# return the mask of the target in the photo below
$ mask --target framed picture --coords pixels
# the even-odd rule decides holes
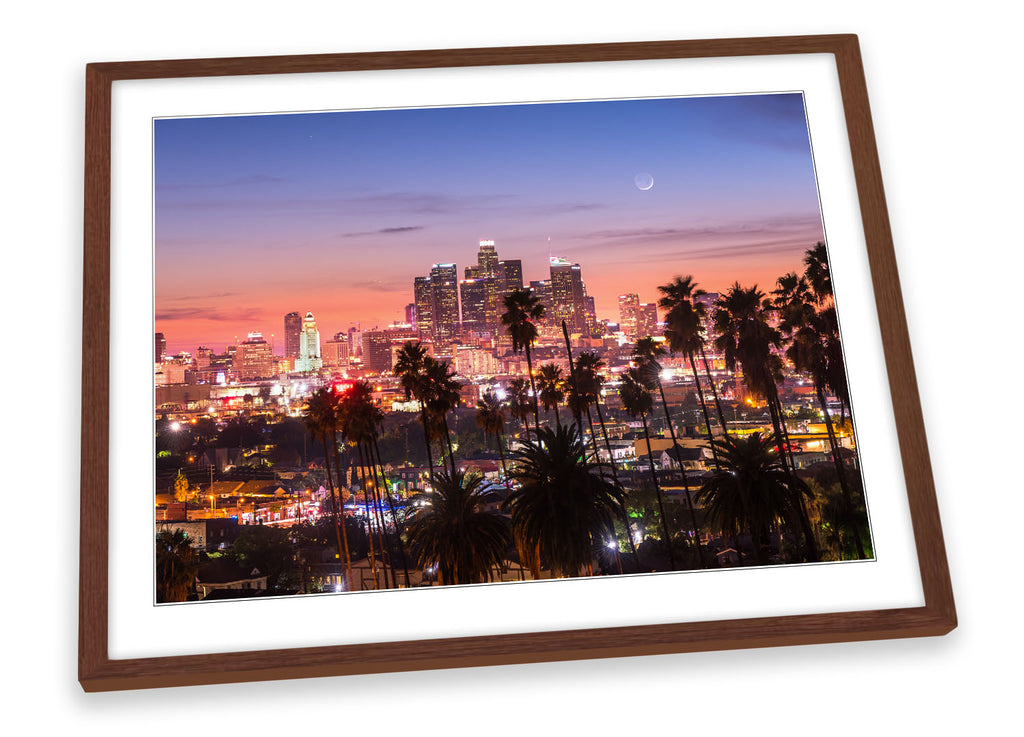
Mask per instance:
[[[857,39],[839,35],[89,64],[87,71],[79,680],[89,691],[487,665],[945,634],[956,620]]]

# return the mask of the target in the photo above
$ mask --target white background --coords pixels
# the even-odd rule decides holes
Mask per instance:
[[[976,2],[963,14],[869,2],[834,7],[819,2],[729,3],[719,11],[679,3],[389,2],[376,11],[308,3],[300,12],[278,2],[222,3],[180,1],[170,5],[100,2],[36,10],[23,3],[5,11],[3,58],[4,115],[0,117],[4,264],[2,385],[7,391],[3,427],[5,486],[3,680],[4,723],[17,733],[62,730],[105,735],[201,725],[206,732],[240,729],[256,735],[308,729],[375,730],[374,734],[553,733],[716,733],[740,731],[779,734],[806,729],[834,734],[979,733],[1016,724],[1021,649],[1016,504],[1023,485],[1003,449],[1015,442],[1008,411],[1019,382],[1014,359],[1021,329],[1016,319],[1019,276],[1021,143],[1014,91],[1019,71],[1013,22],[994,3]],[[84,64],[90,61],[815,33],[858,32],[861,42],[961,626],[945,638],[209,687],[86,696],[76,684],[79,387]]]

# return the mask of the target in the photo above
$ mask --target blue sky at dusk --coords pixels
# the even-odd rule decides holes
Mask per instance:
[[[172,353],[205,344],[217,350],[252,330],[281,336],[285,312],[313,310],[324,338],[357,323],[368,329],[402,319],[415,276],[427,274],[434,262],[475,263],[479,239],[494,239],[500,257],[522,259],[525,280],[547,278],[549,253],[578,262],[600,317],[617,318],[617,295],[636,291],[643,302],[657,299],[656,286],[679,274],[693,274],[701,287],[715,292],[737,281],[770,289],[778,275],[799,268],[802,252],[823,236],[802,99],[799,94],[768,95],[174,119],[155,121],[156,247],[156,330],[165,333]],[[654,187],[642,192],[633,180],[644,171],[654,178]]]

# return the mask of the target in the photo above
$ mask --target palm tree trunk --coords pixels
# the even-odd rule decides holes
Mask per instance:
[[[533,399],[533,408],[535,420],[535,425],[537,429],[539,438],[539,408],[538,399],[532,367],[532,359],[530,347],[528,343],[525,348],[528,364],[528,369],[531,388]]]
[[[823,389],[816,381],[815,385],[817,396],[823,412],[834,462],[836,469],[844,501],[848,511],[852,517],[853,510],[852,495],[845,472],[845,466],[840,454],[840,450],[826,403]],[[862,560],[866,557],[856,518],[850,520],[855,541],[858,558]]]
[[[373,508],[377,517],[379,527],[378,538],[381,561],[383,565],[385,588],[397,588],[397,580],[395,574],[395,568],[391,559],[391,545],[383,510],[383,505],[380,498],[380,486],[378,482],[377,466],[373,459],[369,439],[362,443],[362,447],[371,475]]]
[[[448,449],[449,460],[451,466],[453,479],[457,472],[454,457],[453,449],[450,436],[450,430],[446,418],[442,418],[443,420],[445,432],[445,439]]]
[[[338,501],[336,497],[334,481],[331,474],[327,441],[327,437],[325,433],[322,437],[329,490],[331,501],[332,515],[335,528],[338,549],[339,561],[344,560],[343,555],[347,556],[348,551],[347,546],[347,540],[344,549],[342,547],[342,538],[340,530],[338,508]],[[347,568],[348,581],[345,589],[348,590],[352,580],[350,562]]]
[[[704,349],[701,346],[701,356],[707,378],[712,391],[717,411],[722,427],[724,436],[728,434],[726,421],[717,390],[709,369],[708,363]]]
[[[349,584],[353,581],[352,576],[351,556],[348,543],[347,532],[344,515],[344,500],[342,497],[342,490],[344,485],[341,478],[341,470],[340,455],[336,436],[334,436],[335,466],[335,471],[337,475],[338,503],[338,508],[340,515],[340,524],[342,537],[342,541],[344,546],[344,557]],[[328,476],[330,472],[328,468]]]
[[[662,523],[663,530],[668,548],[670,563],[672,570],[677,570],[676,563],[672,545],[672,540],[669,531],[667,518],[664,507],[662,495],[656,473],[654,465],[649,433],[645,414],[641,413],[641,417],[648,451],[648,456],[649,466],[658,502]]]
[[[662,383],[659,378],[658,385],[669,430],[683,482],[687,498],[687,506],[689,510],[701,567],[708,568],[703,547],[700,540],[700,531],[696,519],[695,512],[692,502],[688,480],[679,452],[679,447],[674,426],[671,420],[669,410]]]
[[[433,456],[431,446],[430,431],[428,425],[428,420],[424,401],[420,399],[420,406],[421,420],[425,435],[425,442],[427,453],[429,470],[431,480],[434,473],[434,467]]]
[[[607,433],[606,427],[599,399],[595,404],[595,408],[597,412],[606,449],[609,455],[609,463],[611,467],[614,481],[616,486],[621,489],[623,488],[617,473],[617,469]],[[637,572],[641,571],[640,567],[638,554],[625,504],[623,504],[622,513],[622,518],[631,552]]]
[[[358,473],[364,496],[364,501],[367,511],[367,523],[368,553],[375,591],[379,588],[377,576],[376,560],[373,541],[372,518],[372,514],[370,511],[370,503],[365,476],[365,469],[362,456],[361,447],[358,452],[359,462]]]
[[[717,468],[719,464],[717,450],[714,442],[714,438],[710,423],[710,419],[704,394],[700,384],[699,377],[692,352],[687,355],[691,366],[691,369],[694,379],[707,428],[707,434],[709,441],[709,445]]]
[[[380,474],[382,482],[381,488],[394,522],[395,526],[395,535],[397,544],[402,560],[404,578],[407,589],[411,587],[408,564],[408,556],[401,538],[398,525],[398,517],[384,478],[382,459],[377,439],[373,437],[373,450],[376,456],[377,465],[380,469]]]
[[[510,478],[508,474],[503,448],[502,434],[499,430],[495,435],[502,469],[505,480],[506,487],[510,489]]]

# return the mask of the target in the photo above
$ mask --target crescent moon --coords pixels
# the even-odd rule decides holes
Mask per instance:
[[[634,179],[634,183],[637,188],[642,191],[650,190],[654,184],[654,179],[649,173],[643,172],[637,174]]]

